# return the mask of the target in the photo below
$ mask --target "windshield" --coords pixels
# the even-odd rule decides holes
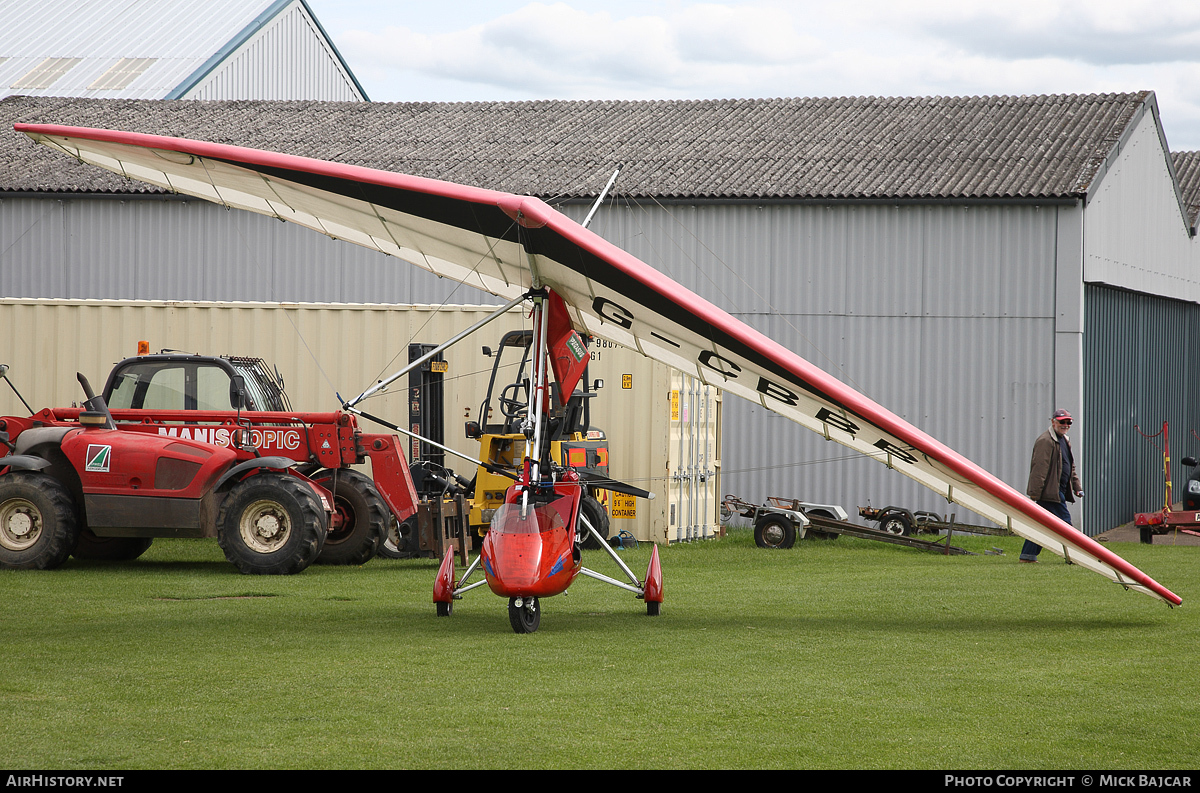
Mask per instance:
[[[490,529],[502,534],[521,534],[545,532],[566,528],[572,516],[575,498],[569,495],[559,497],[548,503],[532,504],[527,510],[526,515],[522,517],[520,503],[506,503],[495,511]]]
[[[200,410],[229,410],[231,406],[229,397],[230,375],[219,367],[173,362],[147,362],[131,364],[121,371],[108,400],[109,407],[113,409]]]

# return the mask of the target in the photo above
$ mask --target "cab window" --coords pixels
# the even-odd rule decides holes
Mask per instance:
[[[231,377],[227,372],[217,366],[178,362],[147,362],[130,365],[120,372],[109,399],[109,407],[113,409],[192,410],[228,410],[232,408],[229,395]]]

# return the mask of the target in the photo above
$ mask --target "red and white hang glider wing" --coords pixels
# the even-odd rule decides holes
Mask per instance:
[[[628,346],[722,389],[755,402],[901,472],[947,498],[1115,582],[1177,606],[1182,599],[1115,554],[1053,516],[986,471],[841,382],[536,199],[353,166],[219,144],[108,130],[20,124],[15,128],[51,148],[131,178],[218,203],[292,221],[331,236],[386,253],[503,298],[516,298],[530,287],[534,276],[565,299],[577,329]]]

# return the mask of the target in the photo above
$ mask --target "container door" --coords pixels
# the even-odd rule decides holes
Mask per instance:
[[[711,538],[719,533],[718,506],[719,453],[718,436],[720,401],[718,389],[672,369],[669,405],[670,414],[668,450],[670,478],[667,511],[669,540],[674,542]]]

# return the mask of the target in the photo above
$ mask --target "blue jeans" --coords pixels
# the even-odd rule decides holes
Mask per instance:
[[[1060,502],[1038,501],[1036,503],[1069,525],[1073,525],[1070,514],[1066,506],[1066,494],[1060,491]],[[1020,554],[1020,559],[1032,561],[1036,559],[1043,547],[1031,541],[1026,540]]]

